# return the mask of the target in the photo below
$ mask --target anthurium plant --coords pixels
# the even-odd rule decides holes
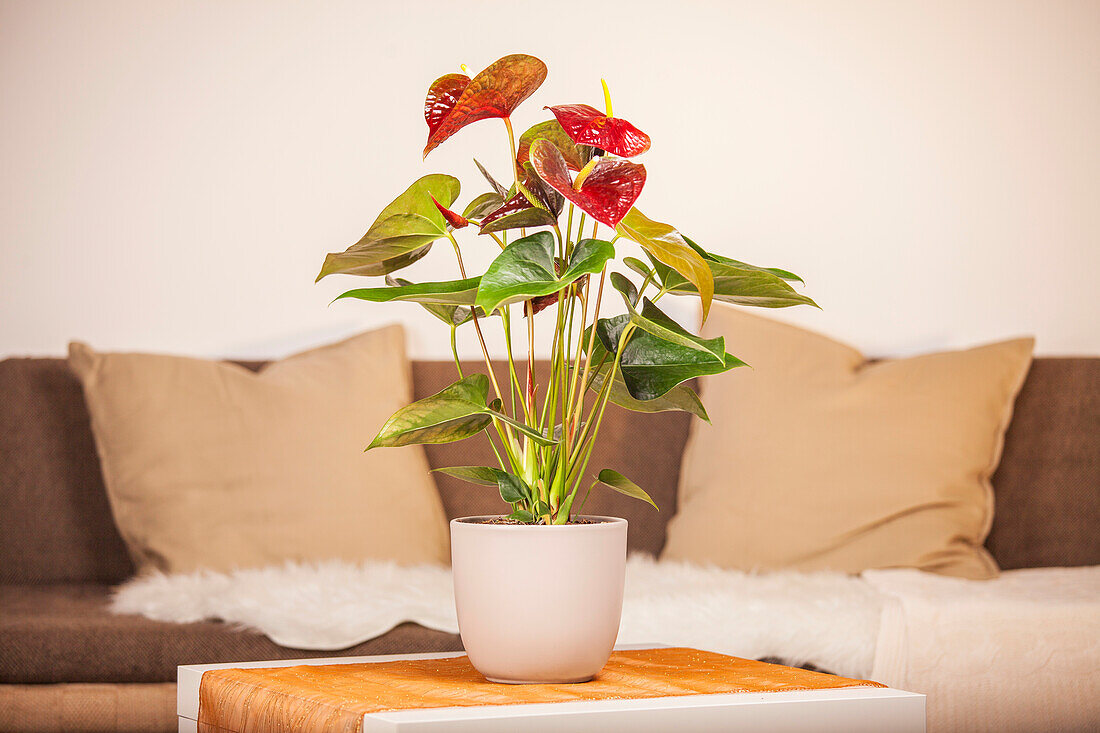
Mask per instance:
[[[419,304],[448,327],[458,380],[439,393],[402,408],[385,423],[367,449],[449,442],[484,436],[492,446],[499,465],[439,468],[457,478],[494,488],[511,507],[510,522],[564,524],[580,511],[597,484],[653,504],[643,487],[609,467],[589,474],[589,461],[609,402],[636,412],[685,411],[707,421],[706,409],[689,383],[696,378],[728,371],[744,363],[726,351],[723,338],[702,338],[663,312],[658,303],[667,296],[699,297],[704,322],[713,301],[773,308],[815,303],[790,285],[802,280],[786,270],[758,267],[709,252],[671,225],[646,216],[635,206],[646,181],[646,167],[633,159],[650,149],[650,137],[626,120],[615,116],[605,83],[603,111],[583,103],[549,106],[550,115],[515,138],[511,116],[541,86],[548,72],[545,63],[531,55],[517,54],[503,57],[471,78],[464,73],[445,74],[430,84],[423,109],[428,131],[424,157],[468,124],[491,118],[503,119],[512,165],[499,181],[475,160],[489,188],[459,207],[460,180],[441,172],[422,176],[385,207],[363,237],[345,251],[327,255],[317,280],[334,273],[385,278],[384,284],[349,290],[338,297],[376,302],[407,301]],[[458,279],[416,283],[392,274],[427,256],[437,241],[445,239],[454,258]],[[547,380],[535,379],[534,318],[554,318]],[[457,355],[456,334],[467,329],[479,340],[486,373],[465,373]],[[503,328],[507,350],[507,379],[495,378],[483,333],[489,326]],[[466,271],[463,246],[500,248],[494,260],[480,276]],[[514,331],[526,332],[527,367],[517,369],[512,346]],[[615,315],[603,315],[613,299],[622,301]],[[459,235],[475,234],[460,245]]]

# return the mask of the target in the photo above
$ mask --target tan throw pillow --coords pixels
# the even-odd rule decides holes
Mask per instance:
[[[154,568],[169,572],[261,566],[286,561],[387,559],[406,564],[448,561],[447,523],[421,447],[363,450],[389,415],[410,400],[410,373],[401,326],[390,326],[272,363],[257,374],[231,363],[163,355],[98,353],[83,343],[70,344],[69,363],[82,381],[111,505],[118,526],[140,570]]]
[[[815,333],[726,307],[715,307],[704,330],[707,336],[725,336],[727,349],[753,366],[707,381],[703,398],[714,425],[695,423],[688,441],[679,487],[679,513],[671,520],[663,557],[744,569],[833,570],[855,572],[870,568],[910,567],[973,579],[996,576],[998,567],[983,546],[993,519],[992,473],[998,463],[1014,400],[1030,365],[1033,339],[1023,338],[966,350],[871,363],[857,350]]]

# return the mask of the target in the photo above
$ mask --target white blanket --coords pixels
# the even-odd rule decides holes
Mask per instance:
[[[1100,730],[1100,568],[1053,568],[1007,571],[994,580],[972,581],[933,575],[913,570],[866,571],[863,578],[889,598],[883,611],[872,678],[896,688],[927,694],[928,731],[996,731],[1000,733],[1054,731],[1065,733]]]
[[[1010,571],[991,581],[968,581],[907,570],[867,571],[862,578],[833,573],[752,574],[635,557],[628,561],[620,643],[652,642],[697,647],[750,658],[777,657],[795,665],[807,662],[845,676],[868,678],[902,689],[926,693],[930,731],[1100,731],[1100,568],[1056,568]],[[308,650],[341,650],[379,635],[405,620],[447,632],[457,632],[450,571],[439,567],[402,567],[380,563],[352,564],[333,562],[239,571],[230,574],[150,575],[130,581],[115,592],[113,611],[180,623],[215,618],[262,632],[281,645]]]
[[[871,671],[882,598],[861,579],[837,573],[756,575],[669,562],[657,563],[643,555],[628,560],[625,598],[619,643],[653,642],[703,648],[748,658],[777,657],[794,664],[808,662],[846,676],[866,677]],[[433,629],[457,633],[450,572],[442,567],[402,567],[381,563],[352,564],[331,562],[314,565],[296,565],[239,571],[229,574],[202,572],[186,575],[151,574],[131,581],[117,590],[111,609],[117,613],[137,613],[156,620],[180,622],[216,619],[263,632],[280,645],[307,650],[341,650],[382,634],[401,622],[412,621]]]

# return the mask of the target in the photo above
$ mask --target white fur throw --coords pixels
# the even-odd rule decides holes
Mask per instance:
[[[629,559],[619,643],[653,642],[702,648],[749,658],[776,657],[793,664],[810,663],[845,676],[866,677],[871,673],[883,596],[860,578],[837,573],[790,573],[754,574],[668,562],[656,562],[647,556],[633,556]],[[282,646],[315,650],[341,650],[382,634],[401,622],[412,621],[433,629],[457,633],[450,570],[442,567],[400,567],[390,564],[329,562],[317,564],[297,564],[228,573],[199,572],[186,575],[151,574],[132,580],[117,590],[111,609],[116,613],[137,613],[156,620],[182,622],[216,619],[262,632]]]

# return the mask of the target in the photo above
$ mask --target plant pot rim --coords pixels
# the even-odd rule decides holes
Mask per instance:
[[[533,530],[546,531],[596,531],[603,530],[620,525],[628,525],[627,520],[623,518],[597,515],[579,515],[575,518],[580,518],[599,521],[588,523],[568,524],[562,525],[532,524],[495,524],[485,521],[499,518],[503,515],[478,515],[455,518],[450,521],[451,526],[461,525],[467,527],[483,528],[488,531],[529,531]]]

